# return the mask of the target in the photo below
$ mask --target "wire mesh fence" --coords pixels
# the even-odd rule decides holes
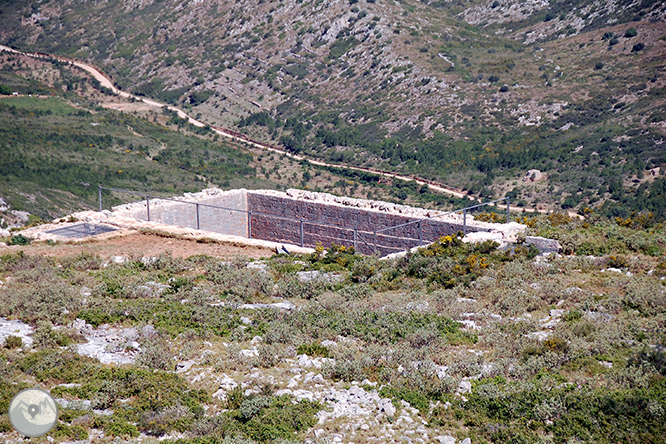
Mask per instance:
[[[227,224],[225,234],[230,234],[229,230],[244,237],[286,243],[303,247],[328,246],[335,244],[354,247],[356,251],[366,254],[378,253],[382,255],[403,251],[430,243],[445,235],[461,231],[465,234],[469,231],[479,231],[478,227],[469,225],[467,219],[468,213],[490,205],[497,206],[501,201],[506,203],[506,217],[509,221],[510,203],[509,198],[498,199],[425,218],[401,217],[405,222],[388,226],[379,224],[366,223],[355,226],[353,221],[343,221],[336,223],[328,223],[317,220],[290,217],[278,214],[252,210],[172,198],[159,197],[151,194],[106,187],[98,185],[99,211],[103,210],[103,191],[122,193],[139,196],[145,200],[145,220],[155,219],[151,213],[151,202],[170,203],[183,205],[182,209],[168,217],[161,215],[160,222],[181,227],[217,232],[221,223]],[[462,215],[462,221],[451,221],[444,218],[456,214]]]

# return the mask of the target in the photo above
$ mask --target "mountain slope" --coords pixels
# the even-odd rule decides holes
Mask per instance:
[[[515,195],[523,205],[585,206],[611,200],[622,204],[622,211],[638,208],[637,197],[659,197],[648,170],[664,166],[666,159],[660,141],[664,136],[665,40],[663,4],[655,2],[500,2],[320,2],[185,1],[181,0],[104,2],[63,1],[46,1],[23,8],[9,1],[1,6],[2,40],[19,48],[62,54],[91,61],[102,67],[122,88],[185,106],[209,123],[226,126],[237,124],[257,137],[276,141],[291,150],[346,163],[372,165],[443,181],[482,196]],[[540,184],[518,182],[527,170],[535,168],[548,173]]]

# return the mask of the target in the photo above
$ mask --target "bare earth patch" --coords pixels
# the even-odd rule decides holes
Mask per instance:
[[[188,257],[198,255],[206,255],[222,259],[226,259],[238,256],[243,256],[256,259],[271,256],[274,252],[270,249],[261,247],[212,242],[206,243],[183,239],[173,238],[165,238],[161,236],[136,232],[125,235],[108,238],[101,240],[91,240],[86,242],[49,244],[45,243],[36,243],[26,246],[17,246],[7,247],[0,250],[4,254],[20,250],[29,255],[42,255],[54,257],[65,257],[84,253],[95,254],[105,258],[115,256],[155,256],[169,251],[174,257]]]

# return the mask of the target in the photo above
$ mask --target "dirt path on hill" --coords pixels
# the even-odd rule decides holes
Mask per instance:
[[[156,256],[162,253],[170,252],[172,256],[185,258],[197,255],[206,255],[222,259],[231,259],[238,256],[242,256],[257,259],[270,256],[274,253],[271,249],[238,244],[213,242],[205,243],[195,241],[141,233],[131,233],[126,235],[111,237],[101,240],[92,240],[75,243],[62,243],[50,244],[41,242],[25,246],[14,246],[0,248],[0,255],[22,251],[28,255],[41,255],[55,257],[62,257],[75,256],[81,253],[88,253],[98,255],[105,259],[115,256],[135,257]]]

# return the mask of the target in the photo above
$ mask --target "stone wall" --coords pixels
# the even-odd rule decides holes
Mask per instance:
[[[315,200],[308,201],[290,197],[283,193],[271,193],[247,192],[248,208],[251,212],[251,237],[279,242],[313,247],[320,243],[326,248],[333,243],[348,246],[355,246],[359,252],[369,254],[373,252],[376,246],[382,256],[418,246],[421,239],[424,244],[435,240],[442,236],[463,230],[461,218],[437,219],[423,219],[424,215],[403,215],[392,212],[367,209]],[[475,226],[469,219],[468,231],[491,231],[489,227]],[[385,231],[380,231],[386,228],[417,221],[421,222]]]

